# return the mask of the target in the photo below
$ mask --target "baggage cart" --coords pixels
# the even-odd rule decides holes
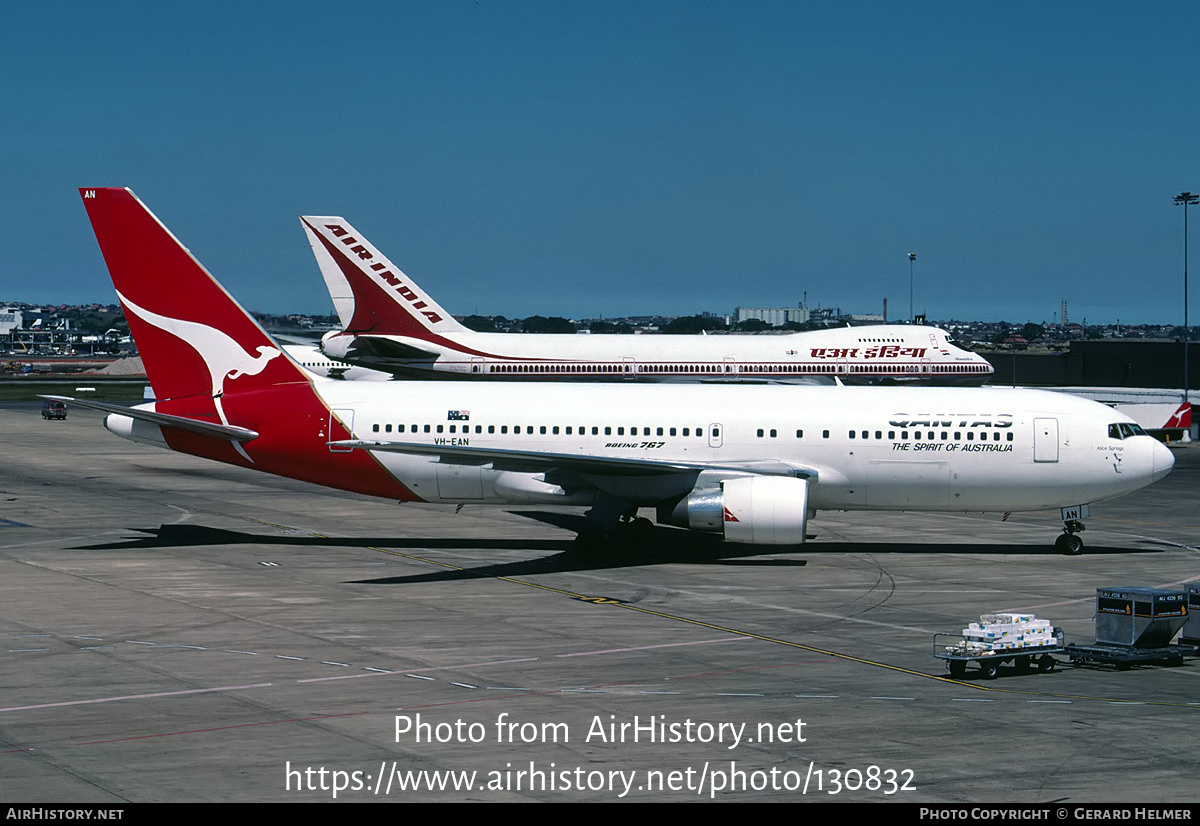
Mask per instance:
[[[969,664],[976,664],[984,679],[996,679],[1001,665],[1012,662],[1017,673],[1027,673],[1034,670],[1044,673],[1053,671],[1059,662],[1052,655],[1066,652],[1062,628],[1053,627],[1054,644],[1043,646],[1026,646],[1002,649],[984,649],[972,646],[960,635],[940,633],[934,635],[933,650],[934,656],[945,661],[950,675],[956,679],[965,675]]]

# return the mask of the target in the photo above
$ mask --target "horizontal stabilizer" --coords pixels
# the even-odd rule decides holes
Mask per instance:
[[[165,426],[209,436],[241,442],[248,442],[258,437],[259,433],[251,429],[156,412],[136,407],[129,407],[101,402],[54,395],[42,395],[41,398],[69,403],[74,405],[144,421],[161,426]]]
[[[433,360],[444,354],[438,350],[421,348],[391,337],[362,334],[356,336],[348,354],[359,360],[371,360],[383,364],[390,361],[404,363],[416,360]]]

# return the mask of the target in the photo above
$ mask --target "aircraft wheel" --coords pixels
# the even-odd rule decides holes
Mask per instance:
[[[984,679],[992,680],[996,678],[998,674],[999,663],[992,661],[980,662],[980,668]]]
[[[1057,551],[1066,555],[1078,555],[1082,553],[1083,549],[1083,541],[1078,535],[1063,533],[1055,540],[1055,547]]]

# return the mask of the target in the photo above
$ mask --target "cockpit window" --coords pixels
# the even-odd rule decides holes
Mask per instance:
[[[947,345],[954,347],[967,352],[974,352],[974,346],[969,343],[965,343],[959,340],[953,335],[947,332],[944,339]]]
[[[1135,423],[1123,423],[1109,424],[1108,431],[1109,438],[1116,439],[1123,439],[1139,435],[1148,435],[1141,426]]]

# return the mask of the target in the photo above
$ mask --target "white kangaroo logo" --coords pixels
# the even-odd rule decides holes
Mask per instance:
[[[166,317],[140,307],[118,291],[118,296],[122,303],[148,324],[172,334],[189,345],[200,355],[210,373],[211,393],[222,424],[229,424],[223,409],[221,401],[226,379],[233,380],[245,375],[256,375],[262,372],[270,361],[282,354],[279,349],[271,346],[257,346],[258,356],[252,356],[234,339],[222,331],[204,324]],[[232,441],[234,448],[248,460],[253,462],[240,443]]]

